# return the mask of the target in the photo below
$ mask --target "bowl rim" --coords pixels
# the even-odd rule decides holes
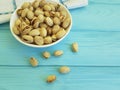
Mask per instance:
[[[64,39],[69,33],[72,27],[72,17],[70,11],[66,8],[68,7],[66,7],[62,4],[58,2],[50,0],[49,1],[49,2],[56,3],[60,5],[65,8],[65,9],[69,15],[70,16],[71,22],[66,33],[63,37],[56,41],[49,44],[44,45],[40,45],[30,44],[23,41],[19,38],[20,37],[16,35],[13,31],[13,26],[16,19],[14,19],[15,15],[17,19],[16,11],[21,8],[22,3],[16,10],[15,10],[11,16],[10,21],[10,30],[15,39],[21,43],[27,46],[37,48],[42,48],[49,47],[55,45]],[[30,1],[28,2],[30,2],[34,1],[32,0]],[[47,2],[48,2],[48,1],[47,0]],[[23,1],[23,3],[24,3],[24,2]]]

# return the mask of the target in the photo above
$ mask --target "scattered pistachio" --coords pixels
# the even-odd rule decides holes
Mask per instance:
[[[55,75],[51,75],[47,77],[47,82],[50,83],[51,83],[56,80],[56,76]]]
[[[43,56],[47,59],[51,57],[49,56],[51,56],[49,52],[45,51],[44,53],[43,51]]]
[[[62,66],[61,68],[60,66],[59,72],[63,74],[69,73],[70,72],[70,68],[66,66]]]
[[[34,67],[38,66],[38,62],[36,58],[32,57],[30,59],[30,64]]]
[[[72,49],[74,52],[78,52],[78,43],[76,42],[75,41],[72,45]]]
[[[61,56],[63,53],[63,51],[61,50],[57,50],[54,52],[54,56]]]

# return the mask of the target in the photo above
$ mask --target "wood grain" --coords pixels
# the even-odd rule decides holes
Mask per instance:
[[[53,67],[44,67],[44,66],[42,67],[35,68],[29,67],[0,67],[0,84],[0,90],[34,90],[32,89],[41,90],[39,89],[46,90],[65,90],[63,89],[71,90],[76,89],[87,90],[91,89],[95,90],[99,90],[103,89],[111,90],[116,89],[114,90],[119,90],[120,86],[119,87],[120,81],[120,67],[69,67],[71,68],[71,72],[69,74],[63,75],[57,72],[59,66]],[[46,83],[46,79],[48,75],[52,75],[50,74],[54,74],[57,76],[57,80],[55,82],[50,84]]]
[[[28,62],[29,58],[32,56],[36,57],[40,62],[41,65],[64,65],[62,64],[69,65],[96,65],[101,66],[99,65],[106,66],[118,66],[120,65],[119,61],[120,55],[120,32],[116,31],[86,31],[73,30],[73,28],[70,33],[63,41],[56,45],[52,47],[48,48],[41,49],[28,47],[23,45],[13,38],[9,30],[1,30],[0,41],[1,42],[0,53],[3,55],[0,55],[1,60],[0,64],[3,65],[29,65]],[[79,52],[77,53],[73,53],[71,49],[71,44],[74,42],[78,42],[79,46]],[[57,58],[53,56],[54,51],[59,49],[64,51],[64,53],[61,57]],[[52,55],[52,57],[51,58],[47,60],[42,57],[42,52],[44,52],[45,51],[49,51]],[[70,38],[73,37],[75,38]]]
[[[34,90],[32,89],[39,90],[74,90],[74,89],[79,90],[120,90],[120,34],[120,1],[118,0],[89,0],[89,4],[87,7],[76,9],[70,11],[72,15],[73,21],[73,25],[71,30],[69,34],[63,41],[56,45],[48,48],[33,48],[23,45],[16,40],[15,39],[12,35],[9,28],[9,23],[1,24],[0,27],[0,90]],[[62,75],[57,72],[59,67],[64,65],[68,65],[71,69],[70,73],[66,75]],[[33,56],[38,59],[40,63],[38,67],[36,68],[32,68],[29,63],[29,59],[32,55]],[[57,79],[54,83],[50,84],[45,83],[46,77],[51,74],[53,74],[57,75]],[[71,44],[74,42],[78,42],[79,46],[79,52],[74,54],[71,50]],[[41,55],[43,51],[49,51],[52,55],[50,59],[46,60]],[[64,54],[60,57],[55,57],[53,56],[53,52],[58,49],[63,50]]]

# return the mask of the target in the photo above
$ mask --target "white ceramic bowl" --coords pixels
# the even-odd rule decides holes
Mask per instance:
[[[21,43],[28,46],[33,47],[39,48],[48,47],[52,46],[62,41],[69,33],[71,29],[72,25],[72,19],[71,15],[69,11],[63,4],[56,2],[52,1],[53,3],[57,3],[65,8],[65,9],[68,13],[70,17],[71,21],[70,25],[69,26],[66,34],[60,39],[56,41],[51,43],[52,44],[40,45],[30,44],[23,41],[13,32],[13,26],[15,22],[15,21],[18,17],[16,11],[17,13],[17,11],[21,6],[17,8],[11,16],[10,21],[10,28],[11,32],[15,39],[19,41]],[[34,0],[32,0],[32,1],[33,1]],[[50,0],[50,2],[51,2],[51,1]]]

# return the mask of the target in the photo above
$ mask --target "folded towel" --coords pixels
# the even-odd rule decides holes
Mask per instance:
[[[27,1],[25,2],[29,1],[27,2],[31,1],[35,1],[33,0],[0,0],[0,24],[5,22],[9,21],[11,15],[15,9],[16,8],[24,2]],[[81,7],[88,5],[88,0],[51,0],[54,1],[59,2],[66,6],[68,9],[73,9]]]
[[[73,9],[81,7],[88,5],[88,0],[51,0],[54,1],[59,2],[66,6],[68,9]],[[30,1],[28,0],[16,0],[17,7],[18,6],[22,4],[22,2],[26,1]],[[50,0],[48,0],[48,1],[49,1]]]

